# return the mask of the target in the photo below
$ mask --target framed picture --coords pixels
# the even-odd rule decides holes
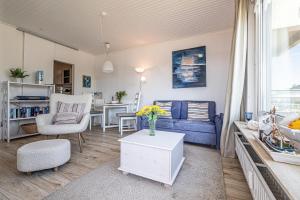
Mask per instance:
[[[172,76],[173,82],[173,88],[181,88],[202,87],[206,87],[206,49],[205,45],[200,47],[196,47],[194,48],[175,51],[172,52],[172,64],[173,72]]]
[[[83,87],[86,88],[91,88],[91,76],[83,75]]]

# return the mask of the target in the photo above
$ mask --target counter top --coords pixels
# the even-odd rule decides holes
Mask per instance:
[[[273,161],[272,159],[266,152],[258,143],[255,138],[255,135],[258,136],[258,132],[257,131],[253,131],[247,128],[245,122],[241,122],[237,121],[238,122],[234,122],[239,131],[248,141],[252,147],[273,175],[274,177],[289,197],[291,199],[296,200],[300,200],[300,166]]]

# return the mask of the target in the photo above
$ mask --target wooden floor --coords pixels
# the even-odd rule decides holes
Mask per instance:
[[[226,158],[222,158],[222,162],[224,179],[226,194],[228,200],[250,200],[252,199],[249,188],[247,184],[238,159]]]
[[[32,200],[41,199],[72,181],[89,172],[96,168],[100,165],[111,160],[118,158],[120,152],[118,139],[120,138],[115,129],[104,134],[98,129],[94,129],[93,131],[85,133],[86,143],[83,144],[83,153],[79,153],[79,149],[76,136],[64,136],[72,141],[72,151],[71,160],[60,168],[56,173],[51,170],[46,170],[39,172],[34,172],[31,176],[18,172],[16,168],[16,152],[19,147],[27,143],[43,139],[45,139],[45,136],[39,136],[23,139],[15,140],[8,144],[4,142],[0,143],[0,199]],[[223,159],[223,167],[224,177],[227,199],[237,200],[240,199],[246,200],[251,199],[250,194],[240,167],[238,161],[234,159]]]

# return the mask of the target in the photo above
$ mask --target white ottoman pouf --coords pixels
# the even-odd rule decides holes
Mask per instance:
[[[18,149],[17,154],[17,169],[22,172],[30,172],[42,170],[46,169],[55,168],[66,163],[70,158],[71,152],[71,148],[70,141],[65,139],[55,139],[51,140],[44,140],[30,143],[23,146]]]

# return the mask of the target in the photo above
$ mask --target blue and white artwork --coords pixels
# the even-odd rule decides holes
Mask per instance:
[[[173,88],[181,88],[202,87],[206,87],[206,47],[204,46],[200,46],[202,47],[197,47],[189,49],[181,50],[172,52],[173,79]]]
[[[86,88],[91,88],[91,76],[83,75],[83,87]]]

